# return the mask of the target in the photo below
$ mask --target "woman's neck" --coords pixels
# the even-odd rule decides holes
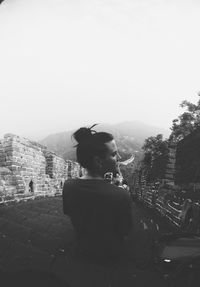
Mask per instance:
[[[101,175],[89,172],[90,171],[86,171],[85,174],[80,178],[85,179],[103,179],[103,177]]]

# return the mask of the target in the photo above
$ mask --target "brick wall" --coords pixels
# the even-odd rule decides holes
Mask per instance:
[[[2,140],[0,140],[0,203],[4,200],[11,200],[17,198],[21,198],[38,194],[53,194],[61,192],[64,181],[68,178],[79,176],[81,172],[79,164],[70,161],[66,161],[52,152],[48,151],[46,147],[36,142],[31,141],[28,139],[11,134],[6,134]]]

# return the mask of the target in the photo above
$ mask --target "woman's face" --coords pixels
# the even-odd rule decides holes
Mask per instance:
[[[105,143],[105,145],[107,148],[107,152],[105,157],[102,161],[102,173],[104,174],[108,172],[112,172],[114,176],[115,176],[119,169],[118,163],[120,158],[121,158],[118,152],[117,146],[115,140],[111,140],[110,142]]]

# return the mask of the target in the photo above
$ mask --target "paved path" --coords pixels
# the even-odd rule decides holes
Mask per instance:
[[[164,231],[169,231],[170,227],[156,216],[155,213],[137,205],[134,209],[134,217],[135,227],[131,239],[127,245],[129,249],[129,256],[122,258],[117,262],[110,262],[94,263],[76,254],[74,235],[72,226],[69,218],[63,215],[61,197],[55,197],[53,198],[43,198],[12,204],[5,206],[0,206],[0,270],[6,274],[6,272],[24,272],[27,270],[35,270],[54,273],[62,282],[66,282],[72,287],[86,286],[89,287],[100,287],[109,286],[116,287],[120,286],[149,286],[149,280],[156,280],[154,286],[161,286],[160,279],[151,269],[153,252],[153,241]]]

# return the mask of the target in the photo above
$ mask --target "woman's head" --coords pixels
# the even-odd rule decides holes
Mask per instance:
[[[77,160],[81,166],[85,168],[92,173],[98,174],[102,176],[107,172],[112,172],[115,174],[117,171],[117,162],[119,158],[119,153],[118,155],[117,147],[112,134],[104,132],[97,132],[92,129],[95,125],[90,128],[82,127],[76,131],[73,135],[78,144],[76,145],[77,151],[76,149]]]

